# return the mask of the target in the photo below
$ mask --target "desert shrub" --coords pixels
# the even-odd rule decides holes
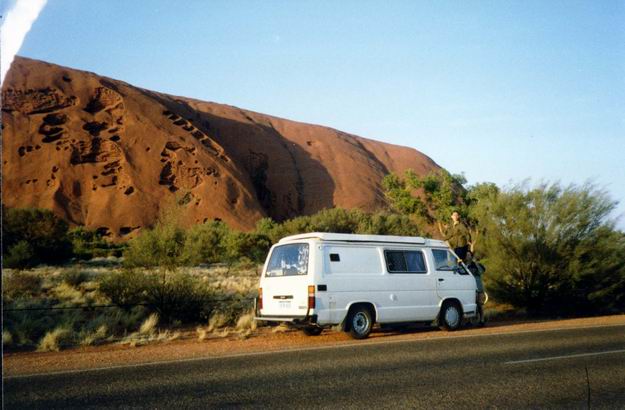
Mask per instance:
[[[88,260],[97,257],[121,256],[124,246],[123,244],[116,244],[109,241],[100,233],[95,230],[91,230],[81,226],[73,228],[68,231],[68,237],[71,242],[73,255],[77,258],[83,260]]]
[[[101,278],[99,286],[100,291],[109,298],[115,304],[122,306],[127,306],[145,303],[146,297],[146,293],[149,282],[147,277],[144,272],[138,270],[124,269],[120,271],[115,271]]]
[[[60,327],[49,332],[43,337],[39,343],[37,350],[40,351],[59,351],[63,347],[70,346],[74,344],[74,333],[71,328],[67,327]]]
[[[15,270],[10,272],[5,271],[2,275],[3,289],[2,288],[3,299],[8,300],[31,297],[38,294],[40,292],[41,286],[43,281],[41,275],[32,272]]]
[[[79,333],[78,338],[80,345],[85,346],[89,346],[97,344],[105,340],[109,337],[108,332],[109,330],[106,324],[102,324],[92,331],[84,330]]]
[[[3,264],[5,268],[10,268],[21,269],[30,268],[36,265],[38,260],[32,247],[27,241],[22,240],[11,246],[3,257]]]
[[[622,263],[625,253],[625,241],[622,233],[614,231],[612,223],[607,219],[616,204],[604,192],[590,185],[563,187],[556,183],[542,185],[528,190],[523,184],[503,191],[487,190],[479,197],[472,212],[476,215],[484,232],[481,250],[486,256],[485,262],[488,268],[490,289],[497,300],[527,310],[530,315],[564,315],[595,312],[623,308],[623,291],[625,287],[625,269]]]
[[[269,237],[258,233],[236,232],[230,232],[224,239],[225,250],[224,255],[224,261],[230,264],[243,259],[247,259],[252,262],[258,263],[264,261],[271,244]]]
[[[370,234],[418,236],[422,232],[417,222],[409,216],[396,213],[381,212],[375,213],[367,213],[357,209],[332,208],[323,210],[313,215],[297,217],[280,223],[273,221],[269,218],[260,219],[256,226],[256,232],[266,237],[274,243],[285,236],[309,232],[324,232]]]
[[[182,258],[185,263],[189,265],[197,265],[203,263],[211,263],[222,262],[225,260],[226,244],[226,238],[231,232],[227,225],[219,221],[211,221],[206,223],[194,226],[187,231]]]
[[[15,208],[11,209],[3,208],[2,223],[2,250],[4,255],[11,256],[7,259],[4,259],[4,263],[13,263],[17,268],[34,266],[40,263],[55,264],[67,261],[71,256],[71,244],[67,236],[68,226],[66,222],[56,216],[49,210],[29,208],[19,209]]]
[[[122,306],[145,305],[148,309],[156,312],[163,320],[171,322],[178,321],[185,323],[207,319],[210,313],[212,304],[212,295],[206,283],[202,281],[197,277],[188,273],[177,270],[169,270],[161,269],[149,272],[137,270],[124,270],[120,272],[113,273],[101,281],[100,291],[111,299],[113,303]]]
[[[63,282],[71,286],[76,287],[89,280],[89,275],[83,270],[74,267],[69,269],[62,272],[61,277]]]
[[[392,207],[398,212],[405,215],[412,215],[428,223],[445,220],[455,209],[466,216],[467,210],[466,191],[463,187],[467,182],[463,175],[454,175],[444,170],[434,171],[420,178],[413,170],[407,170],[402,178],[392,173],[383,178],[382,184],[386,197]]]
[[[4,347],[12,345],[13,341],[13,337],[11,333],[8,330],[4,329],[3,328],[2,335],[2,343]]]
[[[185,235],[185,231],[179,227],[158,225],[154,228],[145,230],[137,237],[130,241],[128,247],[124,252],[124,265],[128,267],[140,267],[147,268],[160,267],[171,269],[185,264],[184,256]]]
[[[164,271],[148,274],[148,283],[145,302],[158,313],[162,319],[170,322],[175,321],[187,323],[205,320],[209,317],[212,306],[212,295],[207,285],[198,278],[188,273],[177,271]]]

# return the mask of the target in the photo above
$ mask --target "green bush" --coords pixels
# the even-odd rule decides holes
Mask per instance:
[[[490,275],[490,289],[498,301],[508,303],[527,310],[530,315],[558,315],[583,314],[614,310],[623,307],[623,290],[625,286],[625,267],[622,262],[625,254],[625,241],[622,233],[614,231],[612,224],[607,218],[616,205],[605,193],[591,185],[563,187],[556,183],[540,185],[532,190],[520,185],[504,191],[487,189],[477,198],[472,211],[479,221],[484,234],[480,250],[486,257],[485,261]]]
[[[136,270],[124,269],[124,270],[112,272],[101,279],[99,285],[99,290],[110,299],[113,304],[125,306],[135,305],[145,303],[146,299],[146,294],[149,281],[144,272]]]
[[[168,269],[172,269],[178,266],[186,265],[187,261],[185,260],[188,256],[185,252],[186,232],[177,226],[159,225],[151,229],[146,229],[137,237],[131,240],[123,254],[124,256],[124,265],[127,267],[140,267],[147,268],[162,267]]]
[[[187,323],[208,320],[212,307],[212,294],[206,284],[191,274],[176,270],[178,271],[164,271],[148,274],[148,283],[145,302],[158,313],[162,319],[171,322],[176,321]]]
[[[187,231],[182,258],[185,263],[189,265],[197,265],[203,263],[215,263],[225,261],[226,243],[226,238],[230,234],[230,230],[225,223],[218,221],[213,221],[194,226]]]
[[[48,210],[31,208],[17,209],[11,209],[3,208],[2,223],[2,250],[3,254],[9,256],[3,261],[17,267],[29,267],[40,263],[55,264],[62,263],[68,260],[72,254],[71,244],[68,238],[68,224]]]
[[[97,257],[120,256],[124,247],[124,244],[116,244],[107,240],[99,233],[95,230],[91,230],[81,226],[70,229],[68,233],[68,237],[72,244],[73,255],[77,258],[83,260],[88,260]]]
[[[5,271],[2,275],[2,294],[5,301],[14,299],[31,297],[38,294],[40,291],[42,283],[42,276],[26,271],[13,271],[9,273]]]
[[[77,287],[90,279],[89,275],[85,271],[78,268],[72,268],[67,270],[63,271],[62,275],[62,280],[67,284],[74,287]]]
[[[224,238],[225,246],[225,261],[231,264],[237,261],[248,260],[256,263],[263,262],[271,245],[270,239],[265,235],[257,233],[235,232],[231,232]]]
[[[162,319],[168,321],[179,321],[185,323],[207,319],[211,311],[213,297],[207,285],[194,275],[176,270],[168,270],[162,269],[149,272],[144,271],[127,269],[120,272],[111,273],[100,282],[100,291],[111,299],[113,303],[130,308],[135,305],[145,305],[149,311],[156,311]]]
[[[274,243],[285,236],[309,232],[324,232],[370,234],[418,236],[422,234],[418,224],[410,216],[393,213],[380,212],[371,214],[357,209],[350,210],[339,208],[333,208],[323,210],[313,215],[294,218],[280,223],[275,222],[268,218],[261,219],[256,225],[256,232],[265,236]]]
[[[23,269],[32,267],[36,265],[37,259],[34,251],[31,245],[26,240],[21,240],[9,248],[7,253],[3,255],[3,264],[5,268]]]

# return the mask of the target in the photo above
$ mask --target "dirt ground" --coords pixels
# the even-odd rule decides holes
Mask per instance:
[[[11,376],[103,368],[215,357],[251,354],[262,354],[263,352],[297,350],[349,344],[374,343],[461,337],[469,336],[567,328],[618,325],[625,325],[625,314],[618,315],[576,319],[517,322],[493,322],[482,328],[467,327],[455,332],[446,332],[430,327],[415,327],[398,331],[384,331],[377,328],[367,340],[356,341],[350,338],[348,334],[336,331],[326,330],[319,336],[305,336],[302,332],[291,330],[276,333],[274,328],[262,327],[246,338],[240,336],[212,337],[199,341],[194,332],[187,333],[181,339],[136,347],[114,344],[90,347],[82,347],[56,352],[22,352],[4,353],[3,358],[3,377]]]

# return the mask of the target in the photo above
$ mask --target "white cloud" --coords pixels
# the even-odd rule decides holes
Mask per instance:
[[[5,76],[22,44],[27,33],[28,33],[47,1],[48,0],[17,0],[8,10],[3,17],[2,25],[0,28],[0,46],[1,50],[0,61],[0,83],[4,81]]]

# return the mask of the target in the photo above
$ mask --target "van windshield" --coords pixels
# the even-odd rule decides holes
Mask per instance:
[[[309,244],[289,244],[280,246],[274,248],[267,267],[266,276],[269,277],[307,275],[309,254]]]

